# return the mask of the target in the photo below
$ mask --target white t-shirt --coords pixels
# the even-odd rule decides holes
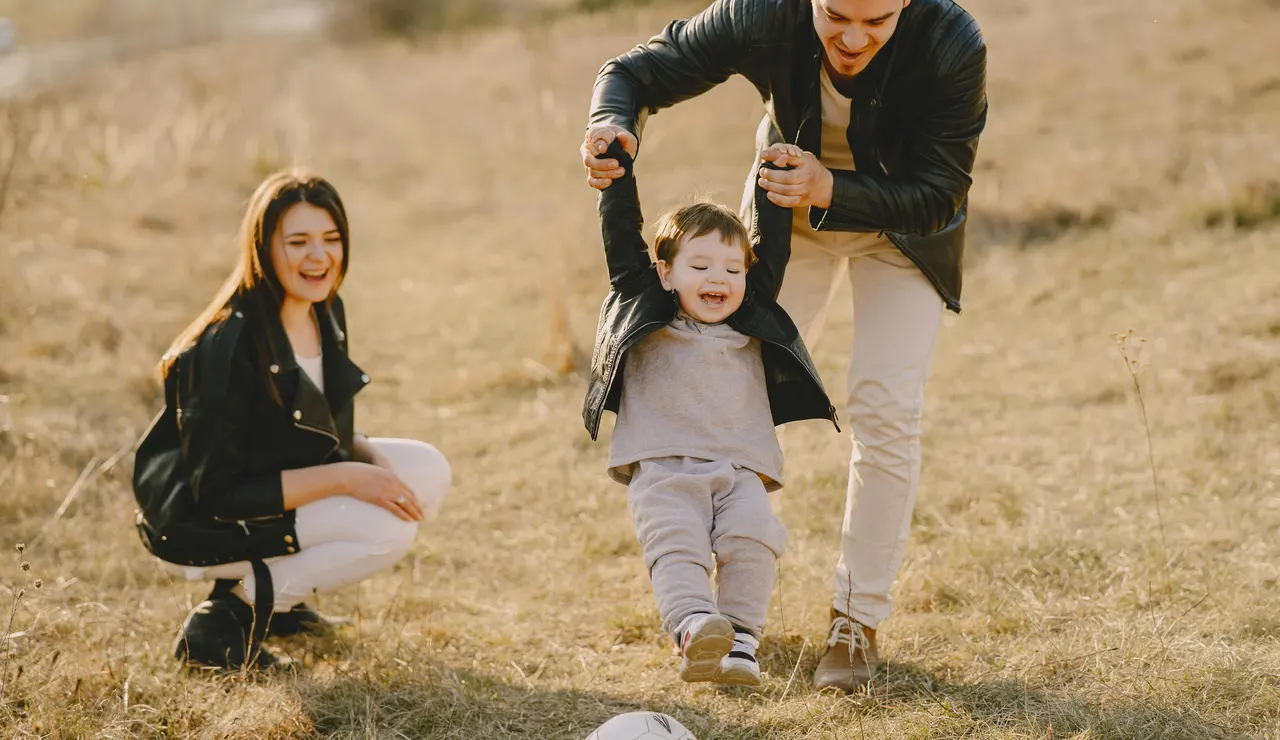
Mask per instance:
[[[299,366],[312,382],[320,391],[324,392],[323,355],[322,353],[314,357],[310,358],[297,355],[296,359]]]
[[[841,95],[834,85],[823,64],[820,71],[822,121],[820,161],[830,170],[855,170],[854,158],[847,139],[847,131],[850,121],[851,99]],[[875,232],[826,231],[816,232],[809,226],[809,208],[795,208],[793,212],[792,241],[793,248],[815,247],[838,257],[854,257],[897,251],[891,241]]]

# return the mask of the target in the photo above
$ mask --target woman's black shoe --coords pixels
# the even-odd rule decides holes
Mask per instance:
[[[347,623],[347,620],[322,615],[305,603],[299,603],[287,612],[276,612],[271,616],[267,637],[289,637],[301,634],[317,636],[327,635],[340,625]],[[219,579],[214,582],[214,586],[207,599],[214,600],[225,598],[237,598],[231,592],[240,582],[235,580]]]
[[[213,597],[197,605],[187,617],[175,645],[175,657],[189,665],[215,667],[237,670],[248,665],[256,669],[272,668],[280,661],[260,644],[255,644],[250,638],[254,615],[254,608],[234,595],[218,593],[219,589],[216,584]]]
[[[323,616],[305,603],[299,603],[287,612],[276,612],[272,617],[269,626],[268,636],[277,637],[287,637],[302,634],[317,636],[329,634],[337,626],[346,622],[344,620]]]

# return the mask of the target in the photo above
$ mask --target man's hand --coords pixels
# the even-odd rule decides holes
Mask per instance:
[[[833,175],[813,154],[791,144],[773,144],[762,152],[761,156],[764,161],[771,162],[779,167],[791,167],[791,170],[774,170],[762,167],[760,171],[759,185],[766,190],[769,200],[779,206],[789,208],[816,206],[822,208],[830,208],[833,185]]]
[[[634,159],[638,152],[638,141],[634,134],[618,126],[612,125],[591,126],[586,132],[581,150],[584,165],[587,170],[587,181],[590,186],[601,191],[610,186],[614,179],[622,177],[625,172],[618,161],[611,159],[599,159],[598,155],[604,154],[612,142],[616,139],[622,143],[623,149]]]

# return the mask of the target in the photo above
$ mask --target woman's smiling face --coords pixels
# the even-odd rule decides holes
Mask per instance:
[[[323,302],[331,296],[342,273],[344,250],[342,236],[330,213],[326,209],[304,202],[289,207],[281,217],[271,244],[272,267],[289,301],[312,303]]]

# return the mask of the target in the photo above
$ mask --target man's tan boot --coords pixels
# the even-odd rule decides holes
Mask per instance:
[[[852,693],[869,684],[879,667],[875,630],[864,625],[833,609],[831,613],[831,622],[826,651],[821,658],[814,674],[814,689],[820,690],[830,687],[836,687],[847,693]]]

